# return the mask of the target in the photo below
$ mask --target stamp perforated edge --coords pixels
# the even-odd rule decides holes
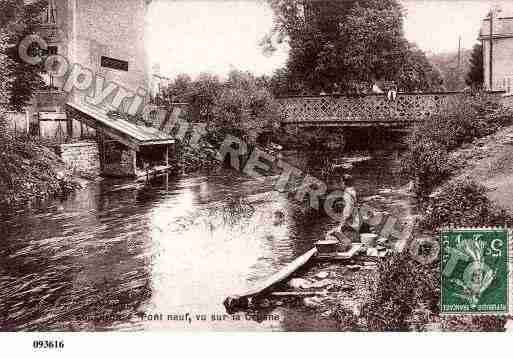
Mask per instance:
[[[513,249],[513,229],[505,226],[477,227],[461,227],[451,226],[449,227],[440,227],[438,231],[440,246],[442,241],[442,233],[448,231],[482,231],[499,230],[506,231],[507,235],[507,243],[508,241],[507,254],[508,257],[507,262],[507,297],[506,312],[502,313],[478,312],[453,312],[445,313],[440,310],[439,316],[459,316],[463,315],[468,316],[499,316],[501,317],[506,316],[508,320],[508,324],[505,326],[513,328]],[[443,270],[442,266],[442,262],[440,259],[440,276]],[[440,309],[441,307],[441,296],[440,298]]]

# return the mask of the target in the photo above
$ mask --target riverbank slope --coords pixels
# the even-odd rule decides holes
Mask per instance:
[[[470,179],[486,188],[486,194],[490,201],[499,207],[513,214],[513,125],[502,128],[495,133],[479,139],[474,140],[471,144],[467,144],[462,147],[450,153],[449,161],[454,164],[455,170],[454,174],[451,179],[455,180],[462,179]]]

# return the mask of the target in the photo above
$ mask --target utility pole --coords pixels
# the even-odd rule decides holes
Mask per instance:
[[[461,90],[460,86],[461,82],[461,43],[461,35],[459,36],[458,47],[458,59],[457,70],[458,86],[458,90]]]
[[[459,36],[458,53],[458,73],[460,72],[461,66],[461,35]]]
[[[489,81],[490,91],[494,90],[493,89],[493,71],[492,73],[493,67],[493,19],[494,11],[493,8],[490,12],[490,39],[489,60]]]

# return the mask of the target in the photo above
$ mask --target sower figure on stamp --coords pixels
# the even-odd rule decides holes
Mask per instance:
[[[343,193],[343,197],[344,205],[340,225],[326,234],[326,239],[332,239],[334,236],[340,243],[340,251],[348,251],[352,246],[352,242],[360,242],[360,229],[362,225],[362,218],[358,207],[357,194],[354,185],[352,175],[344,174],[340,183]]]

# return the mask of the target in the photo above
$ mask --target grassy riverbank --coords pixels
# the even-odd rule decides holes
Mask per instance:
[[[464,226],[483,227],[512,225],[513,213],[513,195],[508,189],[513,180],[513,156],[511,152],[513,141],[513,111],[501,105],[485,95],[477,95],[465,98],[447,108],[446,113],[418,126],[410,137],[408,150],[403,160],[403,173],[415,182],[415,187],[422,213],[421,228],[433,231],[442,226]]]
[[[449,105],[441,115],[435,116],[416,127],[408,140],[408,149],[403,159],[402,173],[414,182],[420,210],[419,232],[435,234],[438,227],[459,226],[482,227],[513,225],[513,195],[510,189],[513,179],[513,112],[494,101],[484,93],[464,98]],[[440,317],[438,305],[440,293],[439,274],[439,263],[424,265],[416,262],[408,253],[393,256],[380,265],[376,289],[370,300],[367,321],[371,324],[368,329],[383,330],[405,330],[413,326],[422,330],[433,326],[438,330],[463,331],[503,331],[506,317],[490,316],[481,317],[463,316]]]
[[[13,137],[3,130],[0,139],[0,194],[0,205],[4,210],[18,206],[28,202],[47,199],[59,195],[65,195],[77,189],[79,185],[73,175],[64,165],[58,156],[50,149],[36,139],[28,137]]]

